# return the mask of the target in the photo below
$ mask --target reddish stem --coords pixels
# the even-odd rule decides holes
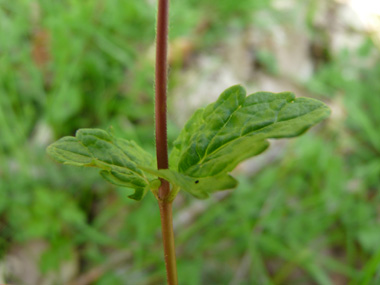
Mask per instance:
[[[159,0],[158,9],[157,27],[156,46],[156,69],[155,74],[156,78],[155,87],[156,94],[155,95],[155,109],[156,131],[156,143],[157,163],[158,169],[167,169],[168,167],[167,133],[167,109],[166,104],[167,82],[167,57],[168,35],[168,11],[169,7],[168,0]],[[167,195],[168,187],[162,187],[159,191],[159,198],[164,199]]]
[[[174,235],[172,221],[173,220],[172,213],[172,204],[165,201],[159,201],[160,215],[161,216],[162,232],[164,251],[165,262],[167,275],[167,281],[168,285],[178,285],[176,260]]]
[[[169,4],[168,0],[159,0],[158,7],[156,46],[156,69],[155,74],[156,78],[155,87],[155,111],[156,133],[156,145],[157,165],[158,169],[168,169],[167,130],[167,109],[166,105],[167,81],[167,71],[168,67],[167,60],[168,38],[168,24]],[[172,203],[167,199],[170,193],[170,184],[165,180],[161,179],[162,183],[158,192],[158,201],[160,210],[162,233],[165,261],[167,276],[167,281],[169,285],[178,285],[177,274],[175,249],[173,228],[172,215]]]

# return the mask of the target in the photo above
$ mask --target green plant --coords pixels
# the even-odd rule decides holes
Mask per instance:
[[[110,183],[134,189],[131,199],[141,200],[150,190],[156,198],[160,209],[168,284],[178,284],[177,278],[173,229],[172,222],[172,203],[181,188],[197,198],[205,199],[213,192],[237,187],[237,181],[229,174],[240,162],[263,152],[269,145],[267,139],[293,137],[300,135],[312,126],[329,116],[330,110],[325,104],[316,100],[305,98],[297,98],[290,92],[273,93],[267,92],[258,92],[247,96],[244,88],[239,85],[233,86],[224,91],[216,102],[196,111],[187,123],[175,142],[169,160],[168,155],[166,129],[167,48],[169,4],[167,0],[159,0],[157,28],[156,79],[156,160],[147,152],[134,142],[116,137],[111,130],[107,131],[99,129],[79,129],[74,137],[64,137],[49,146],[47,150],[49,155],[58,161],[69,165],[101,168],[100,175]]]

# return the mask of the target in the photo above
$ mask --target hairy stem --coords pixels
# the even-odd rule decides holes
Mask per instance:
[[[167,82],[167,56],[168,34],[168,13],[169,5],[168,0],[159,0],[158,7],[158,11],[156,35],[156,49],[155,90],[155,110],[156,132],[156,147],[157,163],[158,169],[167,169],[168,167],[167,133],[167,109],[166,104]],[[161,187],[159,190],[159,198],[163,200],[167,196],[170,189],[167,187]]]
[[[163,244],[164,248],[165,260],[167,275],[167,279],[168,285],[178,285],[177,274],[177,270],[175,250],[175,246],[173,228],[172,207],[172,203],[163,201],[159,201],[160,214],[161,216],[162,232]]]
[[[167,57],[168,35],[168,24],[169,4],[168,0],[159,0],[158,4],[158,8],[156,44],[156,66],[155,75],[156,79],[155,86],[155,111],[156,133],[156,145],[157,165],[158,169],[168,169],[167,132],[167,109],[166,104],[167,82]],[[161,179],[161,185],[158,192],[158,201],[160,210],[162,233],[165,260],[167,276],[167,281],[169,285],[178,285],[177,275],[176,260],[174,239],[172,211],[172,204],[170,198],[170,184],[165,180]]]

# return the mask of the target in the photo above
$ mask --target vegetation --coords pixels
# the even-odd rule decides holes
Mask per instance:
[[[126,198],[133,192],[106,184],[96,173],[53,164],[44,154],[46,146],[57,138],[69,134],[82,127],[113,127],[116,136],[134,140],[153,154],[153,65],[149,56],[154,30],[154,9],[147,1],[59,2],[40,1],[38,5],[20,1],[11,4],[1,0],[0,79],[0,253],[5,264],[14,249],[26,246],[32,241],[43,240],[47,246],[38,262],[40,270],[46,275],[57,270],[65,261],[77,264],[77,277],[99,268],[105,260],[115,262],[107,265],[94,284],[153,284],[165,280],[160,245],[155,238],[159,221],[156,204],[151,194],[138,204]],[[379,278],[380,249],[377,242],[379,234],[378,192],[380,165],[377,125],[380,87],[378,81],[380,70],[378,49],[366,35],[359,48],[329,55],[320,62],[311,80],[300,84],[317,98],[328,101],[334,110],[330,123],[286,145],[286,151],[252,176],[239,175],[239,187],[228,199],[218,196],[197,205],[185,195],[181,195],[173,217],[177,220],[187,213],[192,219],[175,224],[177,241],[180,245],[178,271],[185,284],[288,284],[334,284],[338,282],[357,284],[375,284]],[[195,36],[194,27],[206,21],[201,41],[196,41],[195,53],[209,53],[224,41],[225,31],[232,26],[243,32],[251,19],[251,14],[271,7],[269,1],[241,1],[236,6],[227,1],[187,1],[173,2],[173,18],[177,24],[171,28],[171,42],[180,36]],[[174,122],[169,122],[169,143],[180,133]],[[262,60],[261,67],[271,73],[273,61]],[[17,284],[17,277],[8,274],[5,281]],[[171,72],[178,72],[185,66],[179,63]],[[123,262],[116,263],[115,255],[121,253]],[[314,32],[313,28],[308,20],[303,24]],[[176,85],[175,75],[170,84],[171,89]]]

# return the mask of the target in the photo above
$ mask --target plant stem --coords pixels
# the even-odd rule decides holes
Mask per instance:
[[[159,201],[159,205],[161,218],[162,232],[164,251],[168,285],[178,285],[177,274],[177,270],[175,250],[174,234],[173,230],[172,215],[172,203],[163,201]]]
[[[155,78],[156,76],[155,85],[155,111],[156,133],[156,147],[157,163],[158,169],[168,169],[167,133],[167,112],[166,103],[167,81],[167,64],[168,18],[168,11],[169,7],[168,0],[159,0],[158,7],[158,12],[156,34],[156,63]],[[171,188],[167,187],[161,187],[159,190],[159,198],[163,200],[168,194]]]
[[[168,169],[167,132],[167,109],[166,105],[167,81],[167,57],[168,35],[168,24],[169,4],[168,0],[159,0],[158,5],[158,12],[156,34],[156,66],[155,75],[156,79],[155,86],[155,111],[156,133],[156,145],[157,165],[158,169]],[[178,285],[173,227],[172,208],[172,201],[169,200],[170,194],[170,184],[165,180],[161,179],[161,185],[158,192],[158,200],[160,212],[163,243],[168,285]]]

